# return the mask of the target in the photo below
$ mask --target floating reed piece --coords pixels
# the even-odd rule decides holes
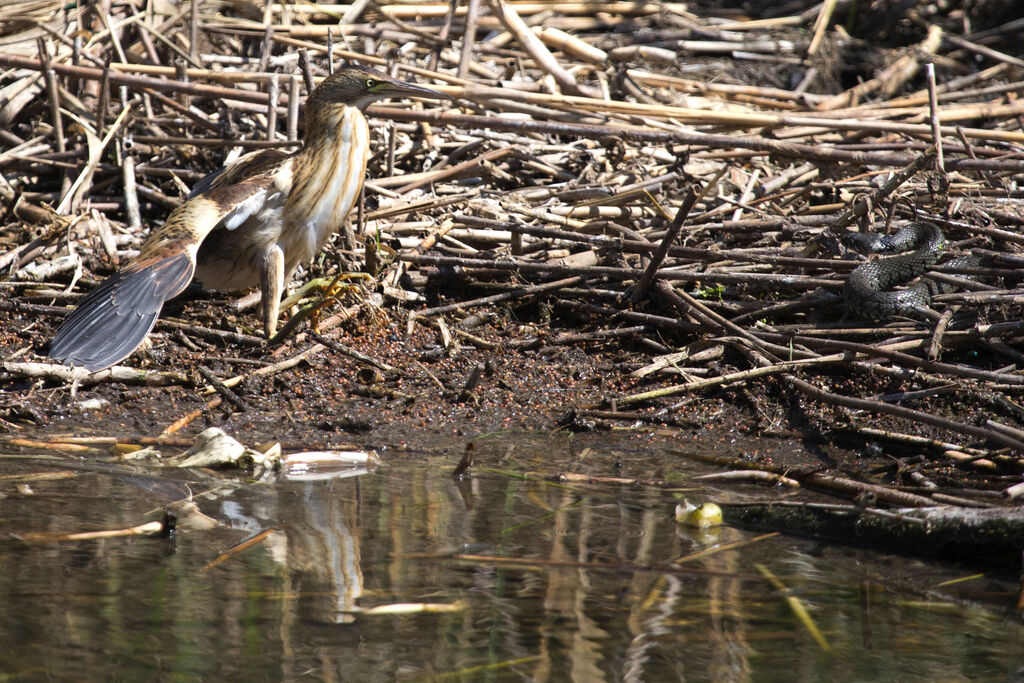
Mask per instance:
[[[817,437],[924,454],[927,469],[958,463],[967,486],[984,488],[992,470],[1019,473],[1024,447],[1023,289],[1024,79],[1014,26],[950,20],[922,3],[900,48],[852,42],[836,2],[809,3],[803,12],[772,18],[700,14],[684,3],[473,1],[451,3],[357,2],[335,5],[266,2],[261,16],[193,1],[181,7],[73,6],[40,0],[3,4],[0,21],[0,198],[8,210],[0,241],[2,319],[9,325],[29,314],[51,331],[79,290],[135,252],[145,234],[206,173],[242,152],[279,146],[291,149],[301,137],[303,97],[337,65],[348,60],[385,68],[456,97],[455,105],[411,102],[369,107],[378,155],[371,161],[359,249],[337,243],[310,268],[333,278],[341,262],[367,257],[378,280],[363,288],[373,305],[348,299],[313,332],[296,323],[283,344],[269,351],[240,324],[183,313],[156,325],[169,369],[114,369],[90,377],[41,361],[45,338],[4,353],[5,376],[47,381],[178,383],[195,387],[222,409],[259,409],[243,390],[246,379],[286,374],[322,353],[383,372],[383,380],[359,385],[363,396],[406,396],[388,383],[424,369],[366,355],[339,341],[339,331],[363,314],[403,318],[409,335],[438,335],[440,355],[457,356],[464,344],[494,356],[567,345],[616,354],[603,400],[576,407],[591,420],[693,424],[688,407],[712,398],[751,408],[757,429],[776,430],[799,404],[818,417]],[[883,321],[856,320],[842,304],[843,281],[860,260],[839,240],[847,230],[887,232],[913,219],[940,224],[952,256],[975,255],[973,262],[942,259],[937,277],[959,287],[932,299],[936,315]],[[458,386],[448,386],[426,371],[445,396],[486,406],[494,384],[475,360],[460,369]],[[538,308],[551,314],[510,336],[480,314]],[[232,355],[241,370],[190,358]],[[866,28],[862,35],[881,35],[902,18]],[[168,430],[182,429],[199,414],[177,420]],[[951,386],[962,407],[950,410]],[[865,44],[872,59],[857,63]]]

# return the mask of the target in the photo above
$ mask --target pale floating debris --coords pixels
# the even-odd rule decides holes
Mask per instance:
[[[187,531],[208,530],[220,527],[221,523],[205,514],[200,510],[194,500],[187,499],[174,502],[165,507],[165,511],[174,518],[175,529],[181,531]]]
[[[27,542],[63,542],[93,540],[134,536],[156,536],[168,534],[172,529],[166,516],[162,520],[143,523],[132,527],[117,529],[72,533],[35,532],[15,535],[18,539]]]
[[[675,510],[676,522],[698,528],[706,528],[722,525],[723,521],[722,509],[716,503],[703,503],[699,505],[694,505],[685,500],[682,504],[677,505]]]
[[[426,603],[397,603],[379,606],[355,611],[356,614],[369,616],[414,614],[429,613],[447,613],[460,611],[465,608],[465,604],[460,601],[452,604]]]
[[[92,398],[79,401],[72,406],[75,413],[82,413],[102,409],[107,407],[111,404],[108,400],[101,398]]]
[[[116,455],[120,455],[121,461],[132,462],[158,462],[162,461],[163,457],[162,453],[154,446],[150,446],[143,448],[136,448],[122,444],[115,444],[110,450]]]
[[[183,454],[174,459],[175,466],[184,468],[189,467],[218,467],[231,466],[246,469],[254,469],[258,468],[266,470],[275,469],[280,461],[280,445],[275,444],[262,453],[247,447],[215,426],[203,431],[196,438],[195,445]]]
[[[370,469],[365,467],[344,467],[328,469],[309,469],[300,467],[295,469],[286,469],[283,473],[284,477],[290,481],[302,481],[306,482],[331,480],[361,476],[370,473]]]
[[[381,460],[375,451],[350,450],[348,451],[311,451],[288,454],[282,458],[283,473],[288,479],[305,480],[314,480],[357,476],[368,473],[371,467],[381,464]]]
[[[686,174],[694,177],[703,178],[708,178],[713,177],[720,171],[724,164],[720,161],[716,160],[700,159],[692,159],[684,164],[683,169]]]
[[[282,458],[282,463],[285,467],[303,465],[315,467],[364,466],[381,464],[381,459],[375,451],[369,450],[350,450],[340,451],[328,450],[326,451],[310,451],[288,454]]]

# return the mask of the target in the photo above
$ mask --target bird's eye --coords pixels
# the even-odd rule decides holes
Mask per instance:
[[[366,83],[367,88],[372,88],[377,85],[377,81],[376,80],[372,78],[367,78]]]

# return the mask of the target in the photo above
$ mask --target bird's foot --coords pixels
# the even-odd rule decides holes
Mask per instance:
[[[330,305],[340,303],[340,295],[344,292],[359,293],[363,291],[359,284],[353,284],[347,281],[355,280],[373,281],[373,277],[367,273],[343,272],[331,279],[325,278],[317,278],[303,285],[282,302],[282,308],[288,309],[315,293],[316,299],[298,310],[276,334],[269,340],[269,344],[277,344],[292,334],[299,324],[308,318],[312,329],[316,332],[322,310]]]

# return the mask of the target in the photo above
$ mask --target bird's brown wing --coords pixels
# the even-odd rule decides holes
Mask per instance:
[[[279,149],[268,149],[248,153],[239,157],[233,162],[203,177],[192,189],[187,199],[191,199],[215,187],[222,187],[239,182],[246,177],[263,174],[290,155]]]
[[[273,191],[273,177],[261,175],[236,184],[211,189],[201,196],[186,202],[172,212],[166,223],[155,231],[145,243],[137,259],[89,293],[62,324],[52,343],[49,355],[65,364],[84,367],[92,373],[107,368],[131,354],[142,342],[154,326],[164,302],[180,293],[192,279],[198,246],[210,231],[220,224],[237,225],[262,207],[269,192]]]
[[[282,165],[280,160],[268,167],[267,171],[232,184],[218,185],[185,202],[171,213],[164,225],[154,231],[142,246],[138,260],[147,260],[159,258],[168,251],[188,250],[194,263],[196,250],[212,230],[221,226],[232,231],[260,211],[269,199],[280,192],[276,175]]]

